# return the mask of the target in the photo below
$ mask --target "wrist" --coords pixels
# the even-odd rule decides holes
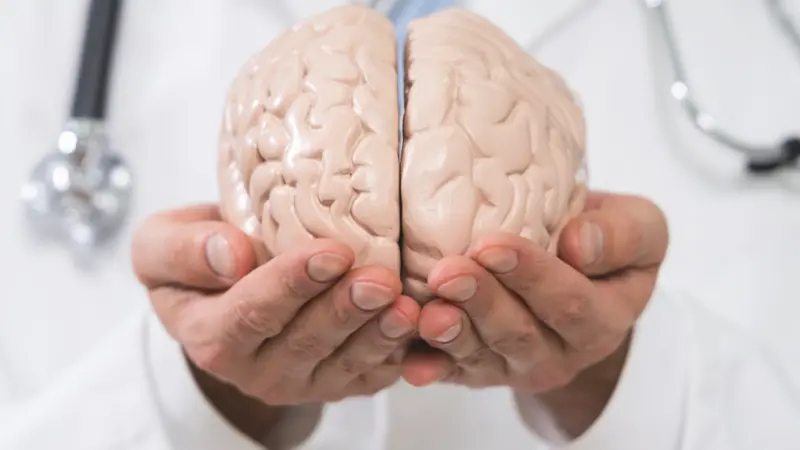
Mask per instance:
[[[273,430],[284,414],[286,408],[267,405],[242,393],[235,387],[222,381],[198,368],[187,358],[191,373],[198,387],[206,399],[231,425],[256,442],[263,443]]]
[[[560,428],[573,437],[580,436],[597,420],[604,410],[615,390],[623,370],[630,346],[631,336],[630,334],[616,351],[600,362],[584,370],[569,384],[560,388],[538,395],[539,400],[549,409],[556,420]]]

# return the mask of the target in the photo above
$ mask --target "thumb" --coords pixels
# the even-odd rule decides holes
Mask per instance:
[[[641,197],[618,195],[607,195],[596,207],[577,216],[565,226],[559,239],[559,256],[565,261],[588,276],[601,276],[629,268],[644,268],[660,264],[664,259],[668,244],[668,229],[666,220],[662,212],[654,203]]]
[[[151,216],[134,233],[132,245],[132,261],[135,272],[140,281],[149,288],[167,285],[175,285],[203,289],[222,289],[228,287],[251,270],[255,264],[255,253],[249,237],[237,228],[222,221],[213,207],[193,207],[188,209],[173,210]]]

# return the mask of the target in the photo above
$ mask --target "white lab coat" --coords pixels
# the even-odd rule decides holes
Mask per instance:
[[[761,190],[740,180],[734,156],[709,144],[682,122],[664,132],[662,110],[671,118],[681,117],[655,100],[654,87],[664,88],[664,77],[653,77],[642,8],[632,0],[606,0],[585,10],[536,52],[562,73],[583,98],[589,120],[590,166],[594,186],[642,193],[660,202],[672,220],[672,249],[659,290],[639,324],[624,375],[606,411],[583,437],[567,443],[542,407],[529,398],[515,400],[507,389],[473,391],[445,385],[415,390],[401,383],[372,398],[352,399],[328,406],[302,450],[515,449],[713,450],[800,449],[799,333],[795,275],[800,264],[800,196],[769,183]],[[0,180],[2,279],[0,286],[0,450],[78,449],[241,450],[260,448],[229,426],[205,401],[193,382],[179,350],[151,314],[145,294],[131,273],[128,244],[132,227],[153,211],[215,199],[215,144],[225,89],[242,62],[286,25],[287,19],[305,16],[338,2],[334,0],[294,1],[284,9],[267,0],[139,0],[126,2],[118,47],[110,109],[112,139],[132,163],[137,178],[135,209],[119,245],[102,255],[94,270],[77,269],[62,248],[28,236],[15,195],[32,165],[53,143],[69,105],[87,0],[0,0],[0,132],[5,150]],[[697,82],[731,126],[755,137],[772,138],[795,127],[800,109],[791,55],[771,33],[764,11],[748,2],[716,0],[675,8],[689,44]],[[491,18],[521,42],[530,42],[581,0],[471,0],[468,5]],[[694,154],[682,153],[682,145],[666,136],[689,139]],[[701,301],[670,291],[672,286],[698,294]]]

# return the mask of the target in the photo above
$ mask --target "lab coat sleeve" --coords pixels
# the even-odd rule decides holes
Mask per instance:
[[[154,316],[147,312],[132,319],[54,386],[21,407],[0,425],[0,449],[27,450],[62,448],[87,450],[126,449],[173,450],[263,450],[266,446],[253,442],[228,423],[208,402],[196,386],[179,346],[167,334]],[[326,406],[319,422],[310,424],[311,434],[304,439],[282,435],[269,450],[289,450],[282,442],[301,441],[296,450],[334,449],[380,449],[383,437],[381,399],[357,398]],[[304,427],[296,423],[283,423],[287,430]]]
[[[618,450],[741,450],[761,448],[786,449],[795,448],[800,439],[800,397],[797,389],[770,356],[742,331],[725,322],[692,300],[658,293],[654,298],[637,326],[628,359],[616,390],[606,409],[590,429],[577,439],[569,439],[543,405],[531,397],[517,396],[517,404],[523,420],[536,435],[549,443],[551,449],[580,450],[611,448]]]

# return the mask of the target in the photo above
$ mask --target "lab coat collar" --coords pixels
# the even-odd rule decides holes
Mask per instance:
[[[455,0],[456,4],[482,15],[501,28],[527,50],[536,39],[565,17],[585,0]],[[301,1],[283,0],[285,7],[290,15],[298,19],[309,17],[332,7],[352,2],[340,0],[305,0]],[[404,0],[383,0],[376,3],[379,9],[383,12],[388,10],[391,2]],[[357,3],[368,4],[370,0],[356,0]]]

